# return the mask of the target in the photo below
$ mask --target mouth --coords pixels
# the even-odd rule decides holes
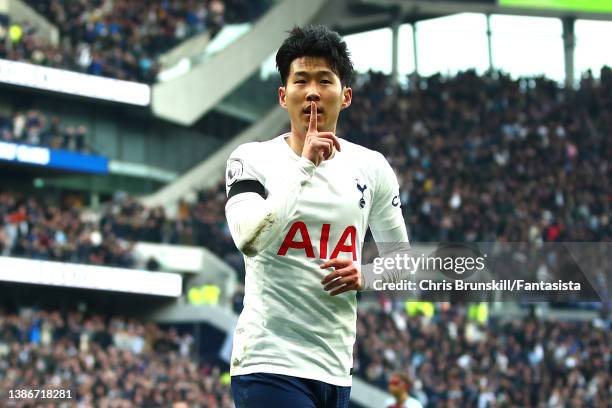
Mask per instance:
[[[303,109],[303,113],[305,114],[309,114],[311,113],[311,109],[310,105]],[[322,113],[324,112],[324,110],[318,106],[317,107],[317,116]]]

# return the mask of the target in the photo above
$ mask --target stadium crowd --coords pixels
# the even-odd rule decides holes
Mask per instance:
[[[163,207],[147,208],[133,197],[120,195],[105,207],[102,213],[101,224],[109,229],[119,237],[136,241],[161,242],[181,245],[204,246],[219,254],[229,250],[232,242],[226,227],[225,217],[219,218],[219,214],[223,215],[225,197],[224,192],[216,188],[209,191],[199,191],[197,201],[191,205],[182,200],[178,205],[176,216],[172,218],[168,217]]]
[[[394,91],[388,76],[372,73],[356,78],[354,103],[341,117],[338,136],[383,152],[399,176],[403,212],[412,242],[450,241],[549,242],[609,242],[612,236],[610,178],[612,119],[612,70],[604,67],[598,81],[587,72],[577,89],[563,89],[543,78],[514,80],[499,72],[480,75],[468,71],[452,77],[411,78],[408,87]],[[610,321],[568,322],[538,320],[470,322],[459,308],[429,318],[408,316],[403,312],[368,311],[359,314],[355,352],[355,374],[384,388],[392,372],[408,371],[414,380],[412,393],[429,407],[556,406],[608,407],[612,390]],[[218,368],[194,363],[189,337],[135,320],[44,312],[0,313],[0,390],[41,384],[74,389],[81,406],[107,406],[118,402],[130,406],[158,406],[177,401],[214,407],[232,407],[231,398]],[[42,45],[33,26],[24,22],[14,31],[8,20],[0,17],[0,57],[123,79],[152,83],[158,71],[156,56],[192,35],[209,30],[213,35],[227,22],[251,20],[261,14],[249,0],[169,1],[95,1],[29,0],[30,4],[61,29],[60,47]],[[131,197],[120,196],[95,215],[75,205],[58,205],[17,192],[0,190],[0,254],[32,258],[125,267],[136,266],[131,250],[134,241],[206,246],[242,272],[241,259],[231,240],[224,216],[225,188],[222,179],[213,189],[197,192],[195,203],[180,202],[176,218],[168,217],[163,208],[147,208]],[[49,122],[37,111],[0,116],[0,139],[86,152],[86,127],[62,127],[56,117]]]
[[[610,321],[548,321],[532,318],[506,320],[494,320],[481,324],[466,318],[465,308],[454,307],[431,318],[420,316],[409,317],[405,312],[385,312],[381,310],[360,312],[357,324],[357,340],[354,352],[355,374],[384,389],[394,371],[408,373],[412,380],[411,394],[426,407],[476,407],[480,408],[499,407],[609,407],[612,385],[611,368],[612,358]]]
[[[71,400],[53,400],[56,406],[101,407],[190,407],[233,408],[227,378],[216,365],[198,361],[193,349],[194,339],[190,334],[179,335],[175,329],[162,329],[154,323],[116,316],[93,315],[77,312],[42,311],[23,309],[17,314],[0,310],[0,395],[5,403],[9,401],[8,390],[29,389],[71,390]],[[15,400],[14,407],[30,407],[33,400]],[[43,406],[44,400],[38,399],[35,406]]]
[[[41,260],[60,261],[130,268],[136,266],[132,251],[133,243],[117,239],[110,231],[101,230],[95,218],[88,219],[87,214],[74,203],[67,202],[61,205],[55,204],[52,199],[39,198],[19,192],[0,190],[0,255],[6,255]]]
[[[612,131],[612,69],[603,68],[599,83],[587,74],[577,90],[562,89],[554,82],[543,78],[514,80],[500,73],[478,75],[470,71],[448,78],[437,75],[412,81],[411,88],[392,95],[388,76],[372,74],[359,86],[353,102],[338,130],[340,136],[380,151],[386,156],[398,174],[402,204],[411,239],[420,242],[443,241],[507,241],[511,242],[550,241],[609,241],[612,236],[610,218],[610,193],[605,186],[610,185],[611,170],[607,158],[612,156],[607,137]]]
[[[155,258],[137,259],[132,252],[136,241],[204,246],[219,254],[234,254],[231,237],[225,226],[225,220],[214,217],[218,212],[223,213],[223,200],[203,200],[192,206],[182,203],[176,218],[172,219],[167,217],[162,207],[146,208],[133,197],[121,194],[113,201],[105,206],[102,212],[87,210],[80,200],[72,200],[70,196],[63,200],[58,200],[53,196],[46,197],[10,190],[0,190],[0,255],[55,261],[82,263],[103,266],[134,268],[144,267],[150,270],[159,270],[160,266]],[[242,268],[240,256],[234,256],[236,269]],[[201,198],[209,193],[201,192]]]
[[[472,407],[485,408],[497,406],[544,407],[608,407],[610,402],[611,376],[610,321],[546,321],[535,318],[504,320],[492,319],[479,323],[467,318],[463,306],[443,310],[429,318],[382,310],[361,310],[359,314],[354,359],[354,374],[384,389],[393,372],[406,372],[413,379],[410,393],[428,407]],[[169,406],[181,402],[194,407],[233,407],[227,377],[218,366],[200,361],[193,349],[194,339],[190,334],[179,335],[175,329],[163,329],[150,322],[116,316],[109,317],[78,312],[61,313],[57,311],[23,309],[17,314],[0,310],[0,391],[37,387],[72,390],[74,400],[80,407]]]
[[[586,75],[577,91],[561,90],[553,82],[543,79],[513,80],[501,74],[476,75],[470,71],[450,78],[435,76],[417,81],[412,87],[397,94],[390,93],[389,77],[377,74],[359,77],[355,86],[357,97],[341,122],[338,135],[384,152],[399,176],[402,205],[411,240],[415,242],[453,241],[544,242],[572,241],[587,242],[610,241],[612,226],[610,222],[610,196],[605,187],[610,184],[610,169],[606,157],[612,156],[606,137],[612,129],[612,75],[610,69],[603,69],[599,83]],[[179,202],[176,218],[168,217],[163,208],[146,208],[132,197],[120,195],[101,212],[98,229],[105,241],[116,242],[116,237],[128,242],[139,241],[206,246],[240,271],[242,259],[235,249],[224,217],[225,190],[221,179],[214,188],[198,192],[194,203]],[[67,127],[59,139],[57,119],[45,130],[43,118],[35,112],[15,116],[10,132],[11,120],[4,120],[3,135],[21,135],[19,140],[48,142],[76,147],[83,146]],[[72,216],[78,218],[78,210]]]
[[[120,195],[102,210],[101,225],[117,236],[132,241],[160,242],[181,245],[203,246],[224,258],[237,253],[229,232],[224,215],[225,196],[224,183],[222,179],[214,189],[198,191],[196,201],[190,204],[184,201],[179,202],[176,216],[172,218],[167,215],[163,207],[147,208],[133,197]]]
[[[411,240],[417,242],[453,241],[458,242],[496,241],[509,242],[610,241],[612,233],[609,184],[611,173],[607,157],[612,157],[611,147],[606,138],[612,130],[612,70],[602,69],[600,83],[587,74],[577,90],[562,90],[553,82],[542,78],[513,80],[500,73],[479,76],[469,71],[448,79],[438,75],[413,82],[411,89],[392,94],[389,77],[379,74],[358,77],[353,104],[341,120],[338,132],[340,136],[383,152],[395,169],[400,181],[401,201]],[[118,236],[141,237],[175,243],[205,245],[234,264],[236,251],[230,238],[224,216],[225,191],[223,181],[213,188],[199,192],[194,204],[181,203],[177,218],[168,227],[160,210],[148,211],[130,200],[131,211],[120,219],[109,218]],[[143,222],[152,212],[157,214],[154,231],[142,228]]]
[[[153,83],[159,70],[158,57],[181,42],[199,33],[209,32],[211,37],[217,34],[226,23],[236,23],[256,20],[267,8],[270,2],[254,2],[246,0],[169,1],[165,0],[88,0],[84,1],[62,0],[28,0],[31,6],[58,28],[60,35],[60,44],[55,46],[42,39],[33,25],[27,22],[9,22],[5,17],[0,39],[8,38],[8,46],[0,45],[0,58],[20,61],[119,79],[149,83]]]
[[[19,112],[12,114],[0,113],[0,141],[45,146],[56,149],[61,149],[86,153],[92,150],[87,141],[87,129],[85,125],[75,126],[63,126],[58,116],[54,116],[49,121],[46,116],[37,110],[30,110],[25,112]]]
[[[438,75],[414,81],[409,89],[393,93],[388,75],[374,74],[358,78],[352,105],[341,118],[338,132],[339,136],[382,152],[394,167],[399,179],[402,205],[411,240],[418,242],[468,241],[536,242],[576,241],[585,242],[608,241],[612,238],[610,182],[612,171],[607,158],[612,157],[612,148],[606,137],[612,133],[612,69],[603,68],[600,82],[587,73],[577,90],[560,89],[555,82],[542,78],[514,80],[500,73],[478,75],[470,71],[448,78]],[[222,184],[200,196],[197,206],[204,202],[212,209],[211,199],[224,200]],[[211,223],[222,223],[223,213],[209,216]]]
[[[599,82],[586,74],[577,90],[562,90],[553,82],[542,78],[513,80],[499,73],[479,75],[469,71],[450,78],[435,76],[412,81],[411,87],[393,94],[388,76],[373,73],[358,77],[354,88],[357,96],[341,121],[338,132],[340,136],[383,152],[394,167],[400,181],[401,201],[411,240],[415,242],[449,241],[548,242],[567,241],[596,242],[610,241],[612,226],[610,222],[610,168],[606,158],[612,156],[606,137],[612,130],[612,70],[604,68]],[[180,202],[175,218],[168,217],[163,208],[146,208],[134,198],[121,196],[105,207],[98,221],[77,226],[80,210],[72,209],[57,212],[75,229],[65,238],[53,239],[57,227],[52,217],[28,215],[29,235],[38,236],[45,229],[43,242],[63,242],[68,245],[50,259],[101,259],[93,262],[130,265],[126,251],[132,241],[143,241],[205,246],[240,270],[242,261],[233,244],[224,216],[225,192],[221,179],[213,189],[197,192],[195,203]],[[35,111],[10,118],[0,118],[1,133],[6,140],[21,140],[78,149],[84,146],[84,128],[61,130],[56,117],[46,129],[44,117]],[[11,243],[20,243],[14,253],[47,257],[56,250],[34,250],[36,239],[24,237]],[[116,249],[105,252],[116,255],[94,257],[85,237],[92,234]],[[14,211],[15,200],[5,196],[4,217]],[[22,211],[42,211],[40,204]]]

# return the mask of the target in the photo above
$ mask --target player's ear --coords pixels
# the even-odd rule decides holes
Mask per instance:
[[[286,100],[286,88],[284,87],[279,87],[278,90],[279,105],[286,109],[287,109]]]
[[[341,109],[344,109],[350,106],[352,101],[352,88],[346,86],[343,90],[343,98],[341,106]]]

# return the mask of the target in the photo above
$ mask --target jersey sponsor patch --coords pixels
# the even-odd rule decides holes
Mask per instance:
[[[239,159],[229,159],[228,161],[226,173],[226,182],[227,186],[231,186],[242,176],[244,167],[243,162]]]

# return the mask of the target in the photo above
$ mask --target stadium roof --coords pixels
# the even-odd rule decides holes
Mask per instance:
[[[526,4],[531,0],[335,0],[327,3],[314,22],[330,26],[344,35],[362,32],[390,26],[394,23],[403,24],[458,13],[469,12],[491,14],[506,14],[551,17],[571,17],[589,19],[612,20],[612,13],[587,11],[578,11],[565,8],[566,0],[548,0],[549,8],[522,6],[499,6],[501,1]],[[542,0],[533,0],[535,5]]]

